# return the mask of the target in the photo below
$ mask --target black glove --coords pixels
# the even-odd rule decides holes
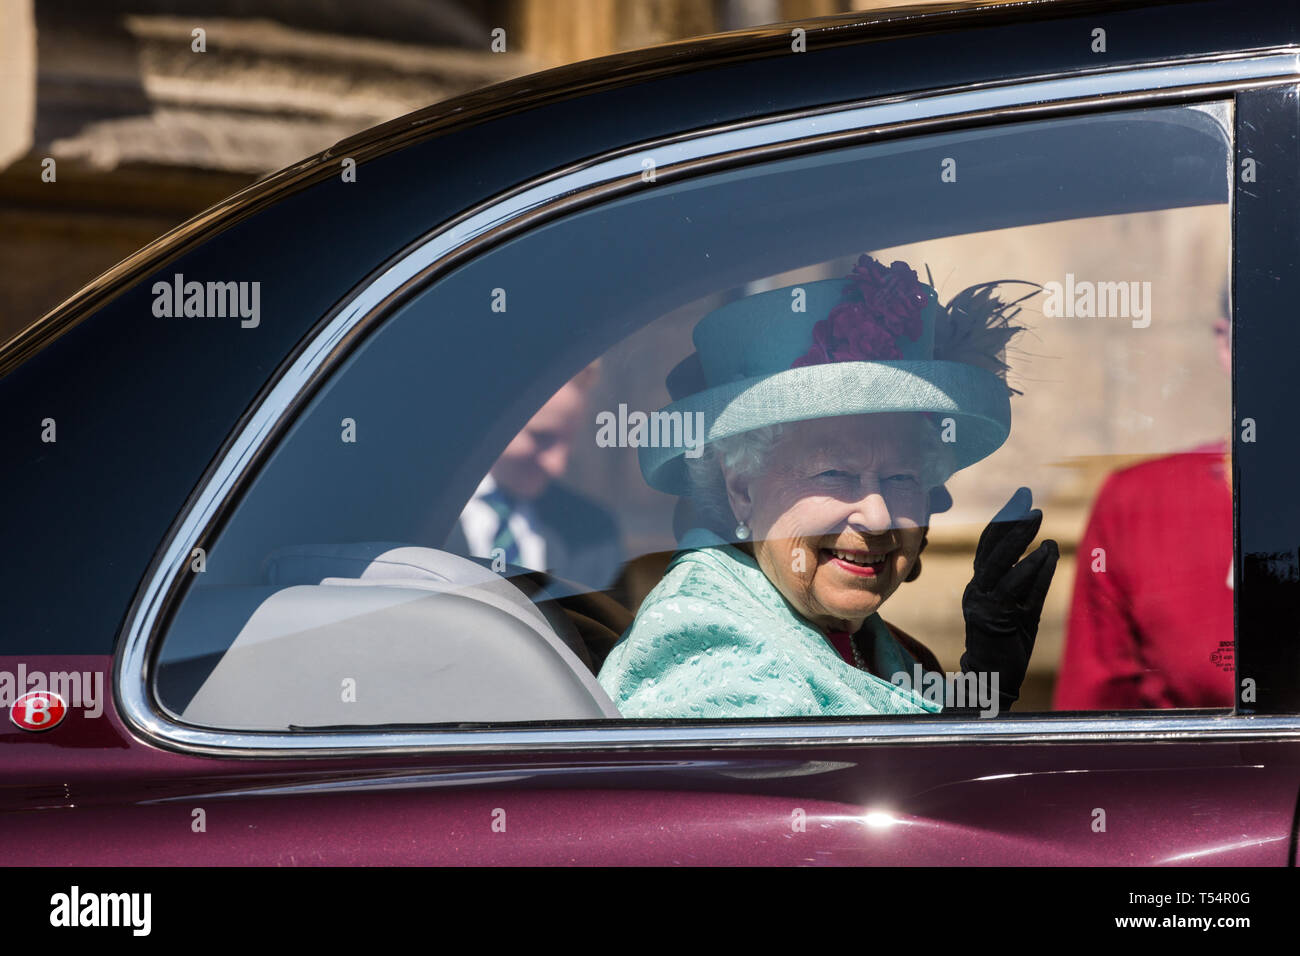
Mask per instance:
[[[984,530],[978,542],[974,563],[974,575],[963,594],[962,607],[966,625],[966,649],[960,660],[962,672],[999,673],[1000,709],[1007,710],[1017,700],[1036,638],[1042,608],[1060,554],[1055,540],[1045,540],[1030,555],[1015,563],[1041,527],[1042,511],[1029,509],[1033,499],[1029,489],[1021,487]]]

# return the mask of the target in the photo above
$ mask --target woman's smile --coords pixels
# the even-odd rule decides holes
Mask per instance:
[[[822,563],[831,565],[854,577],[869,579],[877,578],[886,573],[888,560],[893,550],[879,551],[848,550],[834,548],[830,549],[821,549]]]

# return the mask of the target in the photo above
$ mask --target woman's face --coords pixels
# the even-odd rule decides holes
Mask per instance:
[[[821,629],[855,631],[903,583],[919,554],[928,516],[921,472],[922,447],[919,430],[928,427],[918,414],[890,413],[820,419],[788,425],[770,452],[761,473],[745,478],[726,472],[728,493],[734,513],[752,528],[754,554],[761,569],[794,608]]]

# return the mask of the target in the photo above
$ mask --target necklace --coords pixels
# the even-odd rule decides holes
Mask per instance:
[[[869,670],[859,649],[856,639],[856,635],[850,635],[850,646],[852,651],[853,663],[856,668],[863,670]]]
[[[835,651],[838,658],[856,669],[868,669],[851,632],[839,630],[825,631],[826,638]]]

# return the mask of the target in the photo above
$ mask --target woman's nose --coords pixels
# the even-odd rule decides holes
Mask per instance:
[[[872,490],[856,503],[853,513],[849,516],[849,523],[867,534],[879,534],[891,531],[893,524],[892,517],[883,494],[878,490]]]

